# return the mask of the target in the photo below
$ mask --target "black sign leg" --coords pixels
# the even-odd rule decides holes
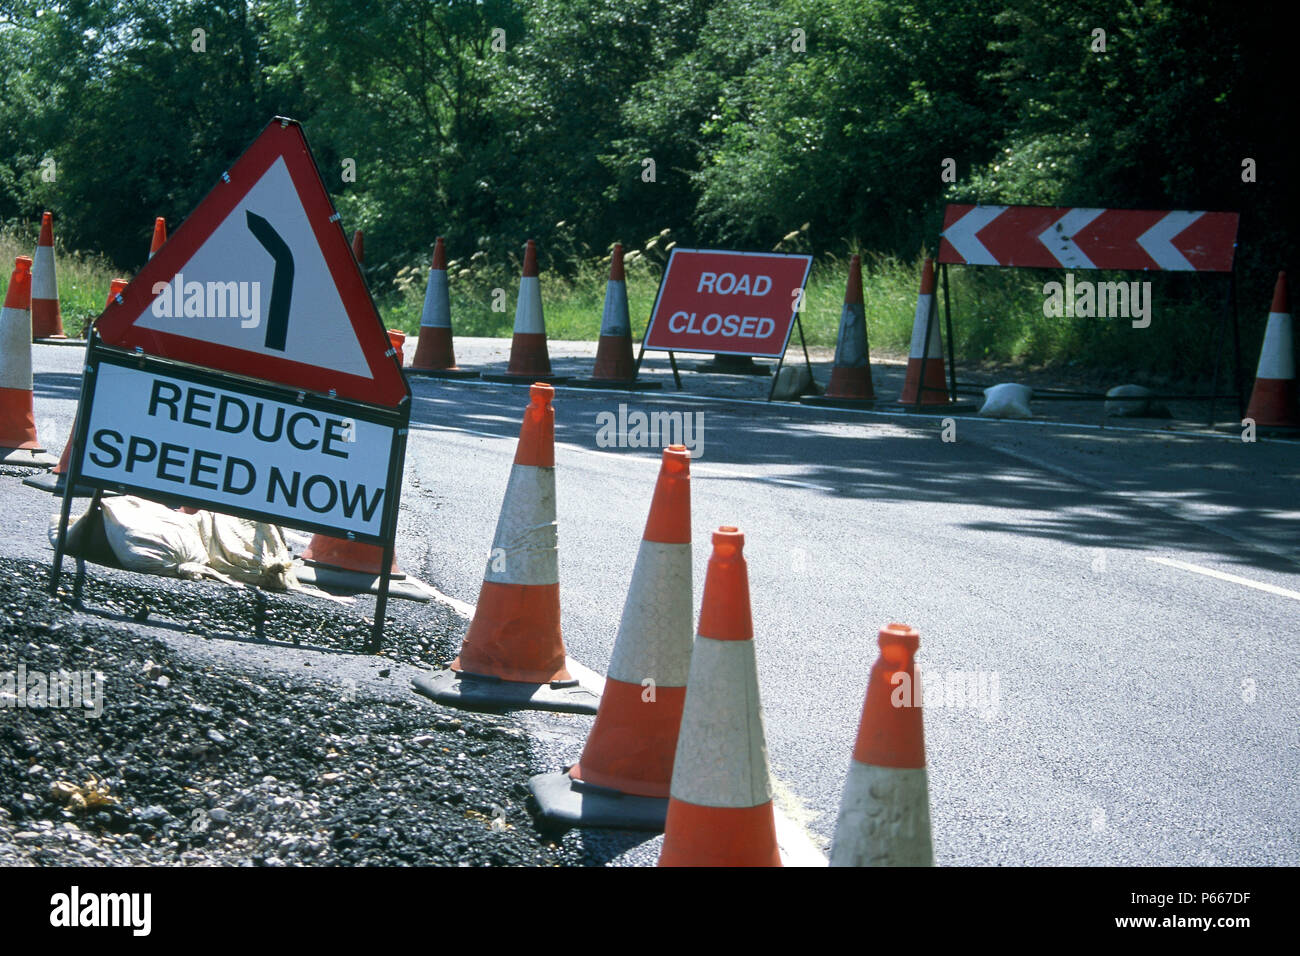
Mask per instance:
[[[769,389],[768,402],[772,402],[778,381],[780,372],[783,366],[784,358],[784,352],[783,352],[774,371],[772,378],[772,383]]]
[[[950,401],[957,402],[957,385],[955,367],[955,344],[951,314],[948,276],[947,263],[940,264],[944,302],[946,331],[948,340],[948,369],[949,373]],[[927,353],[928,351],[928,335],[927,337]]]
[[[390,462],[387,480],[387,499],[381,560],[381,570],[371,637],[367,650],[377,654],[382,648],[386,615],[395,550],[395,542],[409,424],[410,406],[408,401],[403,407],[403,424],[394,430],[390,454]]]
[[[389,594],[389,590],[394,549],[391,537],[383,547],[382,566],[378,593],[376,599],[374,620],[370,642],[367,646],[367,650],[373,653],[377,653],[382,649],[384,628]]]
[[[668,354],[677,390],[682,390],[683,386],[682,381],[675,357],[675,353],[669,350]]]
[[[1216,421],[1216,406],[1219,393],[1220,367],[1222,363],[1223,343],[1227,328],[1231,294],[1230,287],[1225,286],[1224,293],[1223,308],[1220,312],[1216,326],[1212,362],[1212,383],[1209,402],[1208,427],[1212,429]]]
[[[66,551],[67,530],[74,493],[81,480],[81,450],[84,446],[85,436],[88,430],[93,390],[90,386],[96,367],[92,359],[96,334],[92,327],[87,333],[82,389],[76,412],[75,426],[68,440],[73,443],[73,453],[69,455],[69,469],[66,475],[50,583],[50,594],[56,596],[61,577],[62,561]],[[85,565],[79,560],[78,565],[80,575]]]
[[[1230,276],[1229,294],[1234,346],[1234,361],[1233,384],[1236,397],[1239,421],[1245,417],[1246,409],[1242,385],[1242,369],[1237,299],[1234,269]]]
[[[645,345],[644,334],[639,348],[636,360],[635,369],[633,378],[639,378],[640,372],[645,351]]]

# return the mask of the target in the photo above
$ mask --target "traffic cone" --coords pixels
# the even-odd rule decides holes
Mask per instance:
[[[735,527],[725,526],[712,534],[713,550],[707,569],[697,637],[692,656],[672,778],[659,866],[780,866],[753,640],[747,569],[743,554],[744,536]]]
[[[362,231],[359,229],[354,232],[351,244],[352,251],[357,262],[360,266],[364,264],[364,240]]]
[[[450,315],[449,288],[444,239],[437,237],[429,272],[416,352],[408,372],[432,377],[447,378],[470,378],[478,376],[478,372],[458,367],[455,360]]]
[[[525,259],[521,275],[509,365],[506,373],[482,373],[483,380],[518,383],[529,382],[557,383],[567,381],[569,377],[553,375],[548,354],[535,244],[530,238],[526,243]]]
[[[167,240],[167,233],[165,219],[162,217],[156,217],[149,254],[149,259],[152,259],[156,253],[160,250]]]
[[[389,338],[393,354],[400,368],[405,364],[404,347],[406,335],[403,331],[395,329],[389,329],[387,333]]]
[[[350,594],[379,592],[381,584],[383,549],[380,545],[347,540],[317,532],[299,556],[304,564],[296,570],[298,579],[329,591]],[[430,601],[435,592],[425,583],[400,571],[395,554],[390,565],[389,596],[424,602]]]
[[[1293,323],[1289,310],[1285,272],[1279,272],[1254,384],[1246,416],[1254,420],[1257,426],[1269,428],[1300,428],[1300,404],[1298,400]]]
[[[44,212],[38,243],[34,254],[31,272],[31,319],[34,339],[65,339],[58,296],[52,232],[52,213]]]
[[[842,407],[873,407],[875,400],[865,318],[860,255],[853,255],[851,260],[840,322],[834,363],[829,384],[824,394],[819,396],[806,396],[800,399],[801,403]]]
[[[919,632],[905,624],[890,624],[878,633],[879,657],[872,668],[829,859],[831,866],[931,866],[933,859],[920,686],[916,678],[913,658],[919,646]]]
[[[70,460],[77,428],[77,414],[74,419],[58,463],[51,472],[34,476],[24,479],[23,484],[63,497],[65,490],[67,473],[70,467]],[[109,307],[128,283],[126,279],[115,278],[110,281],[110,288],[104,309]],[[79,484],[73,493],[73,497],[89,497],[96,493],[96,489]]]
[[[574,825],[624,827],[659,831],[663,828],[693,643],[692,614],[689,451],[683,446],[671,446],[665,451],[616,640],[599,708],[579,761],[565,772],[536,775],[528,782],[544,818]]]
[[[476,609],[459,655],[446,669],[420,676],[413,682],[416,690],[438,701],[462,707],[505,707],[595,713],[600,694],[582,686],[569,670],[560,624],[556,518],[553,387],[537,382],[530,388],[530,403],[525,412],[513,467],[504,497]]]
[[[935,273],[933,260],[928,258],[924,262],[905,379],[899,403],[910,406],[945,406],[952,410],[963,410],[973,407],[973,403],[955,401],[949,396],[943,352],[942,335],[934,297]]]
[[[593,387],[629,390],[646,390],[662,388],[661,382],[638,380],[636,362],[633,356],[633,349],[622,245],[617,242],[613,248],[610,271],[605,295],[601,329],[593,374],[590,378],[573,380],[570,385],[578,387]]]
[[[56,463],[54,457],[46,454],[38,439],[34,416],[31,319],[28,307],[31,291],[31,273],[32,259],[20,255],[16,260],[0,314],[0,463],[48,468]]]

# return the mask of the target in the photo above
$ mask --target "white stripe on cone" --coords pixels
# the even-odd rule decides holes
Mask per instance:
[[[934,305],[934,297],[932,293],[922,293],[918,297],[909,354],[910,359],[927,358],[943,358],[940,325],[936,315],[931,321],[931,328],[928,353],[926,349],[926,324]]]
[[[1270,312],[1256,376],[1257,379],[1289,380],[1296,377],[1294,354],[1294,340],[1292,316],[1288,313]]]
[[[483,580],[502,584],[547,585],[558,583],[555,468],[514,464],[512,469]]]
[[[608,280],[605,295],[600,336],[630,336],[629,309],[625,281]]]
[[[678,687],[687,685],[693,641],[691,592],[692,584],[691,545],[687,543],[666,543],[643,540],[632,573],[632,582],[624,608],[607,677],[636,685],[650,677],[657,686]]]
[[[447,272],[442,269],[430,269],[421,319],[420,327],[443,328],[450,328],[449,299],[449,288]]]
[[[514,333],[541,334],[545,332],[539,276],[524,276],[520,281],[514,329]]]
[[[898,768],[873,766],[853,760],[844,789],[830,857],[830,866],[931,866],[933,861],[927,775],[925,768]]]
[[[843,303],[834,362],[836,366],[851,368],[862,368],[868,365],[868,351],[865,330],[865,309],[862,303]]]
[[[52,299],[57,300],[58,296],[56,279],[54,251],[51,246],[38,245],[35,250],[31,271],[32,293],[32,299]]]
[[[700,635],[695,642],[671,785],[671,797],[698,806],[729,808],[750,808],[770,802],[772,793],[761,711],[757,697],[757,674],[753,640],[717,640]]]
[[[32,329],[30,315],[27,310],[4,306],[0,311],[0,388],[31,391],[33,387],[31,352]]]

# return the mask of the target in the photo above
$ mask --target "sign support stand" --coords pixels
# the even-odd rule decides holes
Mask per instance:
[[[810,359],[802,326],[801,313],[795,312],[795,323],[798,330],[806,366],[816,394],[816,386]],[[779,375],[784,362],[785,352],[783,352],[774,371],[767,401],[772,403],[775,392]]]

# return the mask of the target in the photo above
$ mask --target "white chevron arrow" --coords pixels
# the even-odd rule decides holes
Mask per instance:
[[[962,257],[968,265],[999,265],[998,260],[984,247],[975,234],[1004,212],[1008,206],[976,206],[944,230],[942,235]]]
[[[1073,236],[1107,210],[1098,208],[1072,208],[1067,213],[1041,233],[1037,238],[1040,243],[1057,259],[1061,266],[1068,268],[1092,269],[1097,268],[1086,255],[1073,241]]]
[[[1203,211],[1173,211],[1160,220],[1137,239],[1138,243],[1162,269],[1176,271],[1195,271],[1194,267],[1177,248],[1172,245],[1172,239],[1182,232],[1203,215]]]

